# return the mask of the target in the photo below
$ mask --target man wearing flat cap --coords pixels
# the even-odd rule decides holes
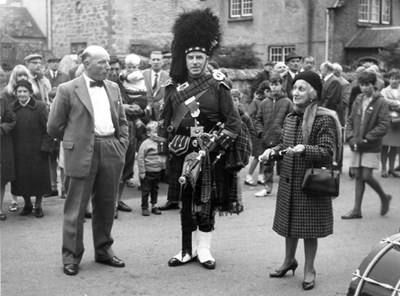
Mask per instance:
[[[283,79],[282,84],[282,88],[287,94],[289,99],[293,101],[292,90],[292,82],[295,76],[299,73],[302,56],[298,54],[294,51],[290,51],[292,52],[289,52],[285,59],[286,64],[288,68],[288,70],[284,76],[282,77]]]
[[[37,99],[42,101],[49,105],[50,101],[49,100],[49,94],[51,90],[51,84],[49,80],[44,76],[43,69],[43,57],[39,54],[30,54],[24,58],[24,62],[26,66],[34,78],[33,84],[34,82],[38,90],[39,90],[39,94],[37,95]]]
[[[240,132],[241,122],[238,112],[234,108],[229,88],[223,74],[215,70],[210,74],[207,69],[207,64],[221,37],[218,17],[213,14],[210,9],[196,10],[179,14],[173,27],[172,56],[170,75],[172,79],[165,87],[165,103],[161,110],[159,123],[160,151],[169,150],[170,174],[168,198],[175,203],[181,199],[182,205],[181,216],[182,246],[180,252],[169,260],[168,265],[172,267],[182,265],[198,259],[204,268],[214,269],[216,265],[210,250],[216,211],[228,212],[233,210],[233,204],[237,199],[237,173],[227,169],[228,161],[227,153]],[[196,157],[199,161],[197,165],[199,174],[194,174],[195,166],[190,164]],[[192,234],[195,241],[192,245]],[[213,129],[218,133],[212,134]]]

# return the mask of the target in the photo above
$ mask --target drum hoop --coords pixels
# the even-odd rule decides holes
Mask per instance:
[[[399,283],[394,287],[390,286],[392,285],[380,283],[368,277],[369,274],[372,269],[378,261],[385,253],[391,249],[393,245],[399,245],[400,243],[400,237],[394,240],[390,240],[389,238],[383,239],[384,242],[388,242],[388,245],[387,245],[381,250],[378,253],[369,264],[365,270],[362,276],[360,274],[358,268],[355,273],[353,273],[356,277],[360,278],[360,280],[357,286],[354,296],[359,296],[361,289],[365,282],[368,282],[379,285],[386,288],[394,291],[394,295],[398,291],[400,294],[400,290],[398,289]]]

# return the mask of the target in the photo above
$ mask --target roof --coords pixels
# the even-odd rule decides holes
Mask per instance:
[[[40,29],[26,7],[18,7],[6,5],[0,5],[0,18],[2,21],[2,32],[14,38],[39,38],[44,39],[46,37]]]
[[[400,26],[395,27],[383,27],[363,28],[358,31],[350,40],[345,46],[345,48],[380,48],[385,47],[390,44],[399,40],[400,40]]]

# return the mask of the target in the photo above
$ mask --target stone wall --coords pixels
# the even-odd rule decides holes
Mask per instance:
[[[129,53],[132,46],[146,45],[156,49],[169,48],[172,36],[171,29],[176,15],[184,10],[217,6],[209,1],[187,0],[165,0],[161,1],[147,0],[136,1],[126,0],[88,0],[84,1],[66,0],[52,0],[52,21],[53,51],[59,55],[71,54],[71,43],[84,43],[88,45],[95,44],[106,47],[112,54]]]

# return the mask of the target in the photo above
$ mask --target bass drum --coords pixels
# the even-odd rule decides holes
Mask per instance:
[[[382,240],[362,262],[358,269],[353,274],[354,276],[351,281],[347,296],[400,296],[400,233]]]

